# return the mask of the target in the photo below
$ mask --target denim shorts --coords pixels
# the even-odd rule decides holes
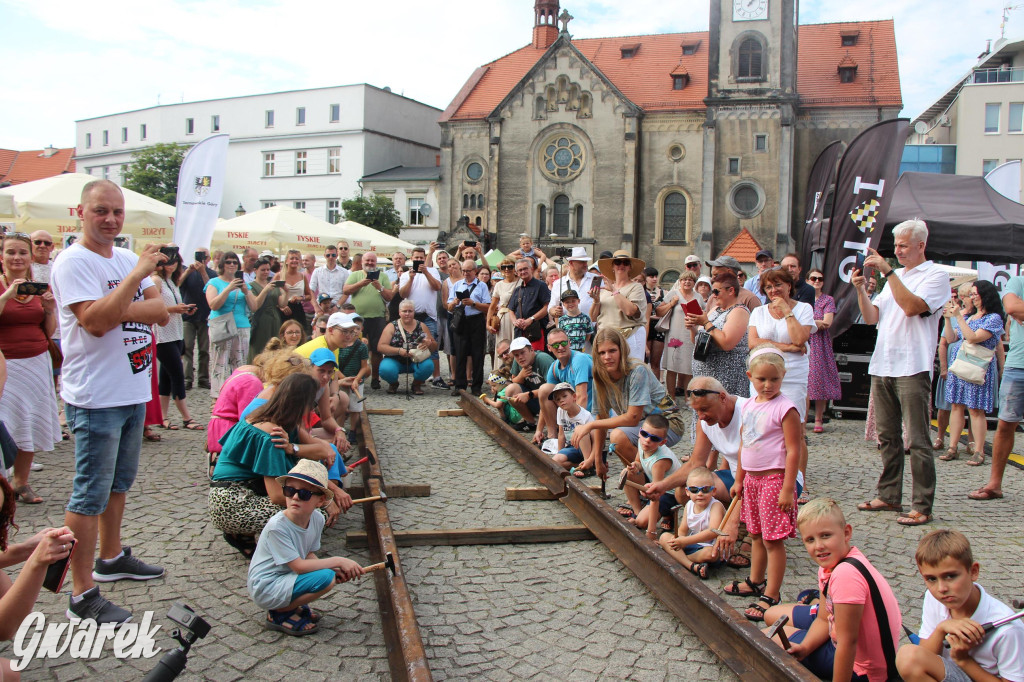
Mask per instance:
[[[999,392],[999,420],[1011,423],[1016,423],[1024,421],[1024,369],[1006,367],[1003,372]]]
[[[75,438],[75,474],[72,493],[66,511],[87,516],[97,516],[105,511],[111,493],[126,493],[131,487],[137,474],[143,434],[146,405],[142,404],[96,409],[79,408],[66,403],[67,422]]]
[[[582,451],[578,448],[568,446],[559,450],[558,454],[562,454],[570,462],[574,464],[579,464],[583,462],[584,458]]]
[[[422,321],[426,326],[430,332],[433,338],[436,342],[440,343],[438,336],[437,321],[428,315]],[[431,359],[435,360],[439,359],[439,355],[437,349],[431,353]]]

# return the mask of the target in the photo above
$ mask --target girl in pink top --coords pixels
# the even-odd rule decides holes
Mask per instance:
[[[236,369],[224,384],[211,412],[211,418],[207,428],[207,450],[209,454],[209,473],[211,477],[218,455],[221,451],[220,439],[239,421],[240,414],[263,389],[263,382],[259,374],[259,367],[255,365],[246,365]]]
[[[771,344],[761,344],[749,355],[747,375],[758,395],[745,403],[741,415],[741,444],[732,496],[742,497],[741,518],[746,524],[752,539],[751,574],[744,582],[747,589],[741,589],[742,583],[736,580],[724,591],[735,596],[758,596],[759,600],[748,607],[744,615],[751,621],[762,621],[765,610],[779,603],[781,587],[786,567],[785,537],[796,537],[796,480],[802,434],[799,413],[793,403],[781,393],[781,385],[786,372],[783,354]]]

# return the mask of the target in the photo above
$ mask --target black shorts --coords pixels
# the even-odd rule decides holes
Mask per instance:
[[[367,340],[368,345],[370,352],[377,353],[378,343],[383,330],[387,323],[385,318],[381,317],[379,318],[363,318],[363,334]]]

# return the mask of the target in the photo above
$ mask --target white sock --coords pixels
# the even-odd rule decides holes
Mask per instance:
[[[109,563],[115,561],[120,558],[124,556],[124,552],[123,550],[120,552],[115,556],[109,559],[103,559],[101,560],[105,563]]]

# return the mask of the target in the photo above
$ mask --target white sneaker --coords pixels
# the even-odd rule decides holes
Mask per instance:
[[[33,471],[40,471],[44,468],[43,465],[35,461],[33,461],[33,462],[30,466],[30,470]]]

